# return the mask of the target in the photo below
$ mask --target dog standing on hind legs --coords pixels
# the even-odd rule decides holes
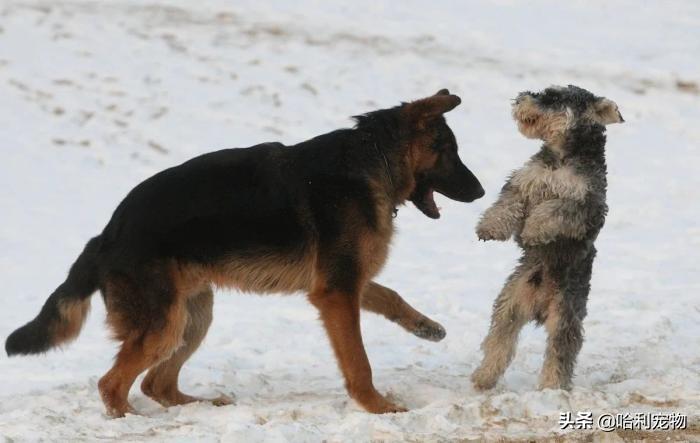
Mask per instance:
[[[513,116],[521,133],[527,137],[544,140],[544,146],[522,168],[514,172],[503,187],[498,199],[483,215],[477,227],[478,239],[504,241],[513,236],[524,252],[517,267],[509,277],[494,304],[490,329],[482,344],[483,360],[471,377],[476,389],[490,389],[497,383],[514,356],[519,331],[530,320],[546,327],[548,335],[545,357],[540,379],[540,388],[570,389],[576,359],[583,342],[583,326],[595,251],[594,242],[603,225],[607,209],[606,200],[605,125],[624,121],[615,103],[572,85],[565,87],[550,87],[539,93],[524,92],[519,94],[513,105]]]
[[[90,240],[70,270],[67,279],[50,296],[36,318],[12,333],[5,342],[8,355],[41,353],[77,337],[88,312],[91,294],[99,290],[104,298],[108,323],[121,346],[112,368],[99,380],[98,387],[108,413],[115,418],[133,411],[128,401],[128,392],[139,374],[148,370],[141,386],[144,393],[166,406],[199,400],[178,390],[178,377],[181,367],[202,342],[212,318],[212,285],[260,293],[292,293],[304,290],[320,314],[351,397],[370,413],[386,413],[406,410],[384,398],[375,388],[360,329],[360,309],[378,313],[422,338],[437,341],[445,336],[444,328],[409,306],[396,292],[373,282],[388,256],[396,207],[410,201],[429,218],[441,216],[433,198],[435,191],[457,201],[470,202],[484,195],[483,187],[458,157],[456,140],[443,115],[460,104],[460,98],[443,89],[433,96],[356,117],[356,127],[334,131],[292,146],[267,143],[244,149],[229,149],[205,154],[159,173],[136,186],[119,205],[101,234]],[[214,404],[226,404],[230,400],[219,397]]]

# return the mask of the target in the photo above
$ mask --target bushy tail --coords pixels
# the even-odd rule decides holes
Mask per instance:
[[[71,340],[77,337],[87,316],[90,305],[90,297],[96,290],[98,286],[98,270],[96,260],[102,238],[98,236],[90,240],[70,270],[67,279],[48,298],[37,317],[25,325],[14,331],[6,340],[5,348],[8,355],[42,353]]]

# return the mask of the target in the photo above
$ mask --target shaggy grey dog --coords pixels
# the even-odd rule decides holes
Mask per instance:
[[[513,103],[513,116],[521,133],[527,137],[544,140],[544,145],[524,166],[512,174],[503,188],[498,199],[482,216],[476,230],[480,240],[508,240],[512,235],[523,251],[519,264],[507,280],[494,304],[490,330],[482,345],[484,357],[480,366],[472,375],[472,381],[477,389],[488,389],[494,386],[513,358],[519,332],[526,323],[533,320],[547,328],[548,336],[545,358],[540,380],[540,388],[570,388],[576,358],[583,343],[582,321],[585,316],[593,261],[596,253],[594,242],[603,225],[607,209],[606,200],[605,125],[624,121],[615,103],[572,85],[565,87],[550,87],[539,93],[521,92]]]

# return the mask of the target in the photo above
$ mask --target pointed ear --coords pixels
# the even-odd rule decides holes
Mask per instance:
[[[445,88],[440,90],[434,95],[450,95],[450,93],[448,89]]]
[[[450,111],[460,104],[461,100],[458,96],[449,94],[448,90],[442,90],[433,96],[415,101],[404,105],[404,115],[410,120],[415,123],[422,124],[440,116],[445,113]]]
[[[604,125],[615,123],[622,123],[624,121],[616,103],[614,101],[604,98],[599,98],[594,105],[595,120]]]

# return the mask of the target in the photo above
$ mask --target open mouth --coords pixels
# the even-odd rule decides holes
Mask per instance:
[[[440,218],[440,209],[436,204],[434,198],[434,189],[429,187],[419,187],[414,192],[410,199],[417,208],[427,216],[434,219]]]

